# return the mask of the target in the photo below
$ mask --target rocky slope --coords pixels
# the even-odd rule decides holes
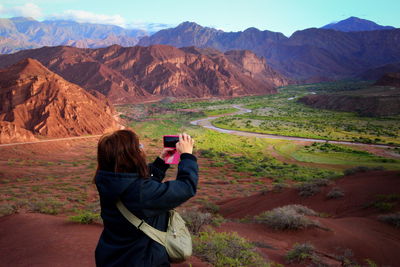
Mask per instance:
[[[58,75],[49,70],[36,60],[28,58],[23,60],[12,66],[6,69],[0,70],[0,121],[3,121],[1,134],[9,135],[10,131],[20,132],[20,135],[27,135],[25,139],[29,140],[32,136],[25,131],[29,131],[34,134],[51,137],[61,137],[74,136],[86,134],[99,134],[114,129],[118,126],[113,117],[113,109],[107,102],[100,100],[76,85],[68,82]],[[6,122],[13,123],[10,125]]]
[[[20,127],[13,123],[5,121],[0,121],[0,144],[9,143],[21,142],[25,142],[36,141],[37,139],[33,134],[33,133],[25,129]]]
[[[210,49],[198,49],[194,47],[190,47],[179,49],[171,46],[159,45],[144,47],[139,46],[126,48],[115,45],[110,47],[97,49],[82,49],[70,47],[46,47],[38,49],[21,51],[14,54],[0,56],[0,67],[6,67],[18,61],[28,57],[37,59],[44,65],[69,81],[77,84],[87,90],[95,90],[100,92],[116,103],[132,102],[147,99],[151,96],[193,97],[232,96],[275,93],[275,87],[287,85],[289,80],[281,75],[268,66],[265,60],[248,51],[235,51],[223,53]]]

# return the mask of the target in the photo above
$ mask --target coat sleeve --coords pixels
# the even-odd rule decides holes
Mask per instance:
[[[163,160],[159,157],[157,157],[153,163],[149,164],[150,176],[151,179],[161,182],[165,177],[166,172],[167,170],[170,166],[169,164],[165,164],[164,160]]]
[[[144,216],[148,217],[155,216],[174,208],[180,205],[192,197],[196,194],[198,179],[198,166],[196,157],[191,154],[185,153],[181,155],[181,160],[178,166],[177,179],[163,183],[158,182],[152,179],[143,179],[140,186],[140,194],[139,203],[134,204],[131,208],[128,204],[126,208],[136,210],[140,205],[140,209]],[[129,195],[125,195],[126,201],[122,201],[127,204],[130,202],[133,204],[129,199]]]

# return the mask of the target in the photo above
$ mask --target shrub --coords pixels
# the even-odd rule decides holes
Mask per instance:
[[[308,243],[304,243],[300,244],[299,243],[295,243],[292,249],[288,251],[285,257],[288,262],[291,263],[300,263],[306,260],[314,260],[317,258],[315,254],[315,250],[313,246],[312,245]]]
[[[312,196],[320,192],[320,190],[319,186],[313,183],[303,183],[297,187],[300,196],[307,197]]]
[[[18,210],[16,206],[8,204],[1,204],[0,207],[0,217],[16,213]]]
[[[398,213],[393,213],[379,216],[378,218],[379,220],[387,223],[392,225],[397,228],[400,228],[400,212],[396,212]]]
[[[315,211],[303,206],[299,205],[289,205],[282,207],[276,208],[270,211],[265,212],[255,217],[256,221],[265,224],[274,229],[279,230],[296,230],[314,226],[319,226],[319,223],[308,218],[303,215],[316,215]]]
[[[335,199],[343,197],[345,195],[343,191],[343,190],[338,187],[333,187],[335,188],[332,188],[330,192],[327,193],[326,197],[330,199]]]
[[[28,209],[33,212],[36,212],[41,213],[54,215],[60,213],[61,209],[64,205],[64,203],[52,198],[47,198],[47,199],[31,201],[28,205]]]
[[[211,232],[201,232],[199,236],[194,239],[194,254],[198,257],[208,262],[217,267],[234,266],[269,266],[260,255],[256,253],[253,245],[245,239],[241,237],[236,233],[217,233],[213,231]]]
[[[196,235],[200,232],[201,228],[205,225],[211,224],[212,222],[212,215],[209,213],[205,213],[195,210],[186,210],[182,212],[181,211],[181,215],[183,219],[184,219],[189,230],[192,234]]]
[[[82,213],[74,216],[70,216],[69,218],[71,221],[83,224],[90,224],[99,222],[101,219],[99,214],[90,212],[89,211],[85,211]]]
[[[205,200],[203,204],[203,208],[204,210],[209,212],[215,214],[219,212],[220,207],[212,202],[211,202],[207,200]]]
[[[341,266],[357,266],[357,263],[354,258],[354,254],[352,250],[348,248],[339,248],[341,247],[337,248],[336,249],[339,254],[334,256],[335,259],[341,262]]]

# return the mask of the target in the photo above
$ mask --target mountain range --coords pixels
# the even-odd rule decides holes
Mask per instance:
[[[389,26],[381,26],[371,21],[350,17],[350,18],[318,28],[312,28],[298,31],[287,37],[281,33],[266,30],[262,31],[255,28],[249,28],[244,31],[234,32],[226,32],[208,27],[204,27],[192,22],[185,22],[174,28],[165,29],[147,37],[145,32],[137,30],[127,30],[117,26],[103,25],[65,21],[46,21],[40,22],[27,18],[0,19],[0,50],[4,53],[14,52],[18,50],[43,46],[67,45],[84,48],[106,47],[115,44],[123,46],[132,46],[136,44],[143,46],[159,44],[174,46],[179,48],[193,46],[200,48],[211,48],[224,52],[232,50],[250,50],[260,57],[264,57],[270,66],[290,79],[302,82],[314,82],[334,80],[346,78],[356,78],[373,79],[378,77],[368,77],[368,73],[385,66],[391,71],[399,71],[390,67],[400,63],[400,30]]]
[[[144,31],[139,29],[125,29],[121,27],[113,25],[108,25],[85,23],[80,23],[72,21],[58,20],[52,20],[40,22],[31,18],[21,17],[6,19],[0,19],[0,53],[10,53],[24,49],[37,48],[45,46],[67,45],[85,48],[105,47],[115,44],[119,44],[123,46],[132,46],[138,43],[138,38],[148,34]]]
[[[151,36],[144,37],[139,41],[139,45],[165,44],[178,47],[192,45],[199,47],[211,47],[223,51],[235,49],[244,49],[251,50],[259,56],[264,57],[271,66],[282,74],[291,78],[305,82],[314,81],[334,80],[352,77],[357,77],[362,73],[370,69],[393,63],[400,62],[400,29],[375,30],[371,31],[344,32],[331,29],[321,29],[313,28],[295,32],[288,38],[281,33],[266,31],[261,31],[255,28],[250,28],[242,32],[225,32],[201,26],[191,22],[185,22],[175,28],[162,30]]]
[[[217,96],[232,96],[262,94],[274,93],[277,87],[287,85],[290,81],[270,67],[264,59],[258,57],[250,51],[228,51],[223,53],[213,49],[204,49],[192,47],[180,48],[164,45],[125,47],[114,45],[106,48],[88,49],[60,46],[26,50],[7,55],[0,55],[0,68],[6,68],[26,58],[34,58],[49,69],[71,82],[80,86],[88,91],[97,91],[104,95],[114,103],[121,103],[143,101],[155,96],[193,97],[198,98]]]

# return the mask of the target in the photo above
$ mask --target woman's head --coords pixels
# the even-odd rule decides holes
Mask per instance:
[[[97,155],[98,163],[98,170],[123,173],[130,173],[137,172],[142,177],[148,177],[148,169],[144,153],[140,147],[139,138],[133,131],[124,129],[116,131],[110,134],[106,134],[101,137],[98,143],[98,151]]]

